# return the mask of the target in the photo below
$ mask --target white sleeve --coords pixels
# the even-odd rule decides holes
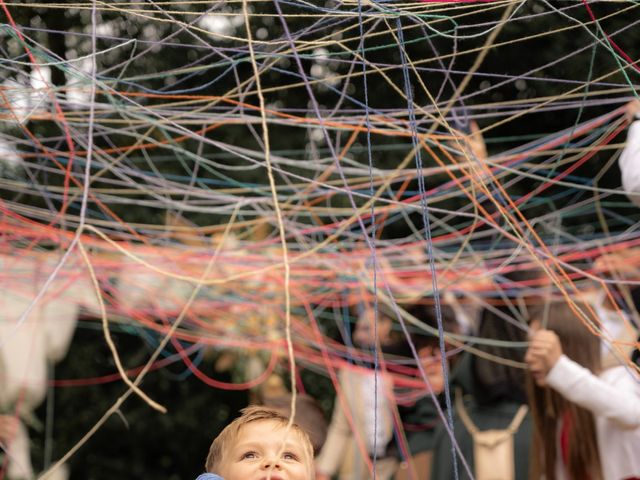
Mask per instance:
[[[602,374],[605,379],[600,378],[567,357],[563,354],[546,377],[546,383],[566,398],[576,404],[591,411],[595,416],[604,417],[617,423],[623,428],[635,428],[640,427],[640,397],[637,380],[623,367],[617,367]]]
[[[635,194],[629,196],[630,200],[637,205],[640,205],[640,120],[637,120],[629,127],[626,144],[619,159],[619,164],[621,172],[623,189],[628,193]]]

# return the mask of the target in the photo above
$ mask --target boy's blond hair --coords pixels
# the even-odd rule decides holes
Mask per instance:
[[[222,461],[229,454],[229,450],[234,444],[243,426],[253,422],[262,421],[275,421],[281,424],[284,429],[289,422],[289,418],[277,410],[260,406],[250,406],[241,410],[242,415],[234,420],[222,430],[222,431],[212,442],[205,464],[206,472],[211,473],[218,473]],[[293,423],[292,428],[301,439],[304,452],[307,457],[310,464],[308,467],[313,470],[313,459],[314,457],[312,444],[307,433],[297,424]]]

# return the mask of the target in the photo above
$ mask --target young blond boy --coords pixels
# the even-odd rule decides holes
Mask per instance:
[[[294,423],[291,428],[287,429],[289,419],[278,411],[258,406],[251,406],[242,410],[242,415],[229,424],[213,441],[206,462],[206,472],[219,475],[226,480],[314,480],[315,476],[312,445],[306,432]]]

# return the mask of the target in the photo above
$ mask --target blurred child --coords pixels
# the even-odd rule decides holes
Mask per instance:
[[[547,326],[539,318],[532,322],[533,335],[525,358],[530,374],[530,400],[534,423],[534,452],[531,478],[553,480],[615,480],[640,478],[640,380],[630,368],[622,365],[605,370],[601,370],[600,339],[589,331],[567,303],[559,303],[551,307]],[[575,304],[585,315],[589,310],[582,304]]]
[[[376,472],[375,477],[379,480],[390,480],[397,469],[397,459],[387,450],[393,439],[393,385],[390,376],[385,372],[370,367],[374,365],[356,366],[348,365],[338,371],[338,395],[335,404],[325,443],[316,461],[317,480],[326,480],[334,476],[341,480],[360,480],[372,477],[370,470],[375,465]],[[362,304],[353,334],[353,343],[365,354],[379,348],[383,350],[395,343],[392,327],[394,321],[382,312],[376,315],[372,306]]]

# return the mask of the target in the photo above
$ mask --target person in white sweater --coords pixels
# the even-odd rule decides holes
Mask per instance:
[[[632,365],[621,365],[601,371],[600,340],[575,313],[578,309],[589,317],[589,308],[584,304],[574,304],[573,309],[565,302],[552,306],[546,325],[539,319],[534,319],[531,324],[533,333],[525,358],[530,374],[530,402],[534,421],[533,478],[551,480],[625,480],[640,478],[640,378]]]
[[[631,123],[628,130],[627,139],[625,146],[619,158],[619,165],[621,173],[622,186],[627,196],[636,206],[640,206],[640,100],[634,100],[627,105],[627,115]]]

